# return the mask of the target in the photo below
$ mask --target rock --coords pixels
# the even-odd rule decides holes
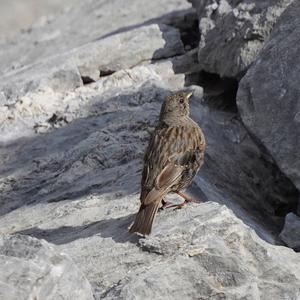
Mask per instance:
[[[140,240],[140,245],[142,249],[152,255],[153,259],[151,266],[138,273],[137,277],[135,273],[130,275],[110,291],[108,296],[123,299],[130,299],[134,295],[138,298],[158,298],[167,299],[169,294],[174,299],[258,299],[258,294],[260,299],[297,299],[300,294],[300,283],[299,260],[298,255],[283,247],[275,247],[261,241],[256,235],[237,219],[233,215],[227,208],[215,204],[207,203],[198,208],[188,208],[185,212],[177,213],[171,213],[159,217],[159,224],[156,228],[156,233],[149,238]],[[288,262],[284,261],[287,256],[292,260]],[[282,284],[283,277],[292,281],[286,281]],[[180,288],[181,285],[186,288]]]
[[[33,65],[13,73],[2,78],[0,85],[0,89],[3,100],[1,100],[3,106],[0,108],[5,112],[0,117],[0,121],[8,120],[23,119],[29,118],[32,123],[32,116],[44,115],[43,120],[48,118],[58,110],[65,107],[62,103],[63,94],[53,96],[53,92],[57,93],[71,91],[83,85],[83,81],[89,80],[93,81],[102,74],[109,70],[112,73],[120,69],[132,67],[144,62],[148,62],[178,55],[184,52],[183,45],[181,41],[179,31],[172,27],[163,24],[145,26],[135,30],[114,35],[100,41],[88,44],[74,50],[69,53],[65,53],[46,59],[42,62]],[[32,102],[30,110],[24,109],[24,103],[25,99]],[[18,132],[14,130],[13,134]],[[22,129],[23,125],[19,127]]]
[[[0,298],[5,300],[38,299],[43,299],[48,300],[53,299],[77,299],[90,300],[94,299],[90,285],[87,280],[67,255],[58,252],[50,245],[45,241],[36,239],[28,236],[16,235],[0,235]]]
[[[162,101],[172,88],[183,88],[185,79],[183,74],[173,74],[171,60],[115,72],[109,76],[100,78],[97,82],[75,89],[64,102],[67,108],[63,113],[56,113],[46,120],[49,125],[46,133],[19,139],[17,143],[7,143],[0,150],[2,161],[0,187],[3,197],[0,203],[0,227],[2,233],[10,234],[18,232],[36,237],[57,245],[59,251],[67,253],[83,270],[92,286],[96,299],[131,298],[134,292],[141,298],[143,291],[135,290],[146,283],[150,286],[144,290],[146,297],[164,298],[171,291],[177,297],[193,296],[201,290],[208,298],[219,288],[218,280],[230,282],[223,292],[229,298],[233,295],[251,295],[250,282],[257,282],[262,295],[269,286],[257,275],[272,266],[261,266],[266,257],[261,258],[255,243],[249,251],[257,269],[248,275],[248,259],[243,248],[233,263],[223,254],[228,252],[232,258],[238,255],[230,249],[224,251],[223,239],[227,238],[226,230],[238,235],[237,245],[252,243],[252,235],[240,236],[244,230],[249,231],[229,210],[211,202],[176,212],[161,212],[155,223],[154,235],[136,245],[138,238],[129,234],[128,229],[139,204],[138,198],[142,157],[149,135],[155,124]],[[262,167],[259,151],[243,127],[231,112],[210,110],[201,104],[202,88],[195,87],[197,97],[191,100],[193,117],[203,128],[209,142],[205,164],[189,192],[206,201],[225,203],[234,210],[235,214],[255,230],[263,239],[275,244],[278,233],[278,217],[275,213],[276,201],[290,201],[283,192],[286,188],[276,181],[277,191],[273,189],[276,170],[267,164]],[[206,245],[200,237],[210,241],[207,245],[219,256],[218,271],[215,271],[215,264],[204,266],[193,261],[198,259],[199,246]],[[277,287],[276,292],[289,296],[296,294],[298,278],[294,276],[291,285]],[[285,249],[281,254],[288,263],[297,265],[291,251]],[[157,288],[158,281],[164,282],[163,288],[156,289],[149,288],[152,284]],[[272,272],[270,281],[276,281],[277,272]],[[71,116],[73,121],[66,123],[64,116]],[[280,269],[278,276],[290,274]],[[264,247],[276,248],[261,241]],[[194,276],[189,284],[190,277],[189,268]],[[265,178],[270,178],[269,184],[264,184]],[[277,262],[272,253],[269,259]],[[275,196],[264,201],[269,194]],[[204,267],[208,268],[207,273],[203,273]],[[169,272],[174,274],[174,282]],[[169,200],[180,201],[175,197]],[[178,245],[178,257],[175,250]],[[192,239],[194,235],[199,241]]]
[[[18,98],[33,92],[49,88],[55,91],[65,91],[72,90],[82,85],[81,77],[96,80],[101,74],[103,70],[112,72],[122,69],[132,67],[146,61],[157,60],[185,53],[180,37],[179,31],[172,27],[165,25],[160,25],[154,24],[126,32],[117,34],[102,40],[90,43],[68,52],[48,58],[43,61],[3,77],[0,86],[0,91],[5,94],[7,99],[12,102]]]
[[[288,246],[296,250],[300,251],[300,217],[292,213],[290,213],[286,215],[284,227],[282,231],[279,236]]]
[[[15,209],[22,208],[24,204],[54,202],[76,197],[103,188],[112,193],[118,185],[122,190],[124,175],[131,191],[138,190],[139,174],[138,170],[147,140],[159,113],[161,103],[170,90],[184,89],[185,75],[173,73],[172,59],[150,65],[136,67],[131,69],[118,71],[91,84],[77,89],[64,98],[60,94],[38,93],[32,100],[23,98],[22,107],[11,109],[17,116],[20,110],[27,125],[18,118],[10,120],[3,131],[3,137],[2,157],[6,158],[1,166],[0,171],[4,176],[1,181],[3,197],[0,202],[0,214],[5,214]],[[249,224],[264,223],[270,231],[277,236],[281,218],[287,213],[296,200],[291,185],[280,177],[274,166],[264,161],[262,165],[259,150],[239,121],[235,119],[235,113],[211,110],[201,104],[202,88],[196,87],[191,109],[193,118],[202,126],[209,142],[207,150],[206,162],[201,174],[205,181],[195,180],[197,186],[214,182],[216,187],[210,185],[208,194],[215,189],[223,190],[222,203],[230,204],[234,198],[236,212],[244,209],[254,212],[254,220],[247,220]],[[129,166],[137,175],[133,178],[126,175]],[[8,142],[17,136],[21,137],[18,144]],[[38,136],[33,135],[32,131],[50,134]],[[202,192],[196,185],[196,194]],[[247,219],[246,214],[242,213],[243,219]],[[263,230],[257,229],[265,236]],[[248,187],[241,190],[240,186]],[[264,178],[270,178],[267,183]],[[115,171],[119,174],[116,179]],[[35,99],[39,101],[39,108]]]
[[[201,68],[197,60],[196,40],[191,41],[195,34],[195,14],[186,2],[172,0],[163,2],[138,0],[116,1],[101,1],[89,0],[32,28],[15,40],[15,49],[9,42],[0,50],[0,54],[6,50],[7,62],[0,59],[1,70],[8,71],[1,77],[0,138],[0,233],[29,235],[48,242],[56,253],[63,252],[70,256],[83,272],[91,285],[95,299],[149,299],[187,298],[230,299],[299,299],[299,257],[290,249],[273,245],[283,243],[278,237],[285,215],[291,211],[298,199],[297,189],[278,169],[273,160],[264,156],[239,118],[235,105],[236,80],[198,74]],[[182,89],[195,91],[191,103],[191,114],[204,130],[208,143],[204,166],[186,193],[202,200],[203,204],[192,204],[183,210],[159,212],[155,221],[153,235],[147,238],[129,234],[128,229],[138,209],[142,160],[146,145],[157,120],[162,102],[170,92]],[[212,83],[207,97],[207,86],[199,84],[202,75]],[[168,200],[175,202],[182,201],[175,195],[169,195]],[[217,96],[220,105],[215,105],[213,96]],[[37,37],[39,42],[32,46]]]
[[[83,64],[83,65],[78,67],[83,83],[83,84],[87,84],[99,80],[100,76],[100,70],[93,64]],[[112,74],[115,71],[111,71]]]
[[[243,121],[252,134],[266,149],[284,173],[295,185],[300,191],[300,128],[299,124],[300,90],[299,68],[300,62],[298,41],[300,37],[300,23],[297,17],[300,12],[300,5],[298,1],[295,4],[290,6],[282,16],[265,46],[256,61],[241,81],[237,96],[237,104]]]
[[[191,5],[185,1],[177,0],[171,0],[164,2],[159,1],[135,0],[120,1],[116,0],[100,2],[96,0],[80,1],[76,0],[76,4],[66,9],[55,16],[45,17],[29,28],[22,33],[14,37],[0,39],[0,74],[5,75],[18,69],[39,62],[43,61],[48,58],[65,53],[78,48],[83,45],[100,40],[118,33],[126,32],[152,24],[165,24],[170,25],[182,18],[189,12]]]
[[[75,4],[79,0],[69,0],[62,2],[59,0],[45,0],[37,5],[36,0],[29,0],[25,2],[21,0],[19,0],[12,2],[8,0],[2,0],[1,4],[0,31],[0,36],[4,36],[17,34],[20,30],[25,29],[32,25],[38,18],[43,18],[43,16],[55,13],[71,4]],[[7,12],[11,12],[8,14]]]
[[[193,5],[196,9],[199,17],[199,26],[201,37],[199,48],[199,63],[204,71],[218,74],[222,77],[228,77],[241,78],[255,58],[263,46],[264,42],[269,35],[274,25],[281,14],[293,0],[267,0],[262,1],[258,0],[245,1],[221,0],[223,1],[207,0],[192,0]]]
[[[32,228],[26,233],[46,239],[56,244],[57,250],[67,252],[82,268],[93,285],[96,299],[168,299],[171,294],[173,299],[201,298],[220,299],[257,299],[258,295],[262,299],[297,299],[300,294],[300,263],[298,255],[289,248],[271,245],[263,241],[250,229],[234,216],[232,212],[224,206],[209,202],[198,205],[194,204],[180,211],[162,211],[156,218],[153,234],[148,238],[139,239],[128,234],[127,229],[133,219],[131,214],[137,208],[130,204],[132,196],[121,196],[117,199],[111,199],[119,216],[111,217],[109,202],[91,197],[84,203],[77,202],[77,212],[73,210],[74,218],[88,211],[93,211],[97,202],[102,201],[102,211],[98,210],[98,220],[79,226],[72,225],[69,215],[64,222],[67,226],[44,229]],[[65,211],[72,204],[64,203]],[[102,213],[105,217],[99,217]]]

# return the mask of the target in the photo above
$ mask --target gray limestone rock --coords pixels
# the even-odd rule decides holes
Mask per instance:
[[[92,286],[95,299],[265,299],[298,299],[300,295],[299,256],[289,248],[275,245],[283,243],[278,237],[286,213],[292,210],[298,199],[294,187],[279,171],[273,160],[267,160],[239,118],[234,105],[227,105],[226,82],[220,85],[213,83],[209,93],[216,96],[223,105],[217,106],[202,97],[208,92],[200,86],[197,77],[201,67],[197,60],[197,50],[189,39],[194,35],[187,32],[195,22],[195,14],[187,2],[178,0],[160,1],[129,0],[123,1],[87,0],[55,17],[46,19],[9,42],[0,44],[1,87],[0,96],[0,233],[6,235],[18,234],[27,235],[40,239],[28,241],[48,249],[45,253],[66,253],[82,271]],[[191,114],[204,130],[208,143],[204,165],[187,193],[204,201],[177,211],[165,210],[158,213],[152,236],[145,238],[129,234],[128,229],[139,206],[139,192],[143,155],[151,133],[156,123],[162,102],[170,92],[183,89],[194,90],[194,95],[191,101]],[[166,200],[178,203],[182,199],[170,194]],[[65,289],[72,289],[74,282],[64,282]],[[24,256],[23,264],[31,264],[31,257]],[[0,282],[0,293],[10,293]],[[32,292],[31,285],[24,283],[25,291]],[[11,278],[1,277],[5,285]],[[230,104],[235,98],[230,94]],[[16,239],[28,239],[19,235]],[[10,247],[16,251],[21,247]]]
[[[204,166],[188,192],[194,196],[210,202],[178,211],[160,212],[155,222],[153,237],[143,240],[127,232],[139,205],[138,197],[143,153],[156,121],[162,101],[172,88],[184,88],[184,74],[174,74],[171,60],[158,63],[119,71],[92,84],[77,89],[64,100],[65,109],[57,97],[61,110],[48,120],[52,125],[46,128],[44,134],[25,135],[16,142],[6,142],[0,150],[2,161],[0,187],[3,197],[0,203],[0,227],[2,233],[10,234],[18,232],[36,237],[57,245],[59,251],[67,253],[84,272],[92,286],[96,299],[136,299],[152,297],[166,299],[170,293],[174,298],[193,297],[200,293],[201,297],[225,297],[232,299],[244,296],[254,300],[258,293],[265,297],[271,293],[295,298],[298,292],[297,258],[293,252],[283,247],[278,248],[259,239],[247,226],[242,224],[228,209],[212,202],[226,204],[240,218],[268,242],[274,244],[279,230],[274,208],[278,201],[291,201],[282,194],[273,189],[274,171],[269,165],[261,166],[259,151],[233,113],[210,110],[201,104],[202,89],[196,86],[191,108],[193,117],[202,127],[209,142]],[[280,267],[280,272],[266,273],[274,264],[278,269],[278,254],[285,263],[293,265],[292,269]],[[291,284],[280,286],[281,275],[290,280]],[[270,202],[263,201],[267,194],[276,194],[276,202],[270,196]],[[176,202],[181,200],[171,195],[168,200]],[[261,252],[271,252],[270,257],[261,256]],[[197,253],[206,245],[203,257]],[[264,184],[266,177],[270,178],[269,184]],[[56,95],[52,94],[52,101],[56,101]],[[268,280],[262,279],[265,271]],[[159,282],[164,284],[159,289]]]
[[[48,89],[55,91],[67,91],[72,90],[82,85],[81,77],[96,80],[100,77],[102,73],[112,73],[120,69],[129,68],[147,61],[156,60],[175,56],[184,53],[183,45],[180,36],[179,31],[175,28],[162,24],[153,24],[121,33],[93,42],[84,45],[71,51],[53,56],[3,76],[0,85],[0,90],[6,97],[8,103],[16,103],[17,99],[31,92]],[[98,73],[98,78],[94,75]]]
[[[293,0],[254,0],[246,1],[224,0],[219,1],[213,0],[193,0],[192,2],[197,11],[199,18],[199,26],[201,37],[199,48],[199,62],[203,70],[212,73],[216,73],[223,77],[229,77],[240,78],[245,72],[256,57],[263,46],[264,42],[269,35],[274,25],[281,14]]]
[[[282,16],[264,48],[253,65],[241,81],[237,97],[238,108],[244,123],[251,132],[256,138],[266,149],[276,162],[281,170],[290,178],[298,189],[300,189],[300,112],[300,55],[299,57],[300,22],[298,17],[300,13],[300,4],[297,0],[295,4],[290,6]]]
[[[45,17],[41,19],[22,33],[13,37],[0,39],[0,74],[5,75],[18,69],[34,63],[43,61],[47,58],[65,53],[91,42],[97,41],[115,34],[128,31],[139,28],[145,25],[156,24],[170,24],[179,17],[185,14],[192,6],[185,1],[179,0],[160,1],[156,0],[152,1],[144,0],[128,0],[124,1],[114,0],[92,0],[78,1],[76,0],[76,4],[67,8],[56,15]]]
[[[168,210],[159,213],[156,219],[153,234],[148,238],[140,238],[129,235],[127,230],[133,218],[132,214],[137,207],[129,203],[133,200],[132,195],[119,195],[119,198],[106,199],[102,196],[89,197],[85,202],[78,200],[76,204],[64,203],[64,210],[58,210],[58,206],[54,209],[58,215],[56,219],[56,225],[45,222],[40,228],[34,227],[23,232],[40,238],[44,238],[55,244],[58,250],[68,253],[83,270],[93,286],[96,299],[185,299],[189,298],[206,299],[271,299],[298,299],[300,295],[300,256],[290,249],[280,246],[275,246],[263,241],[225,206],[210,202],[192,205],[179,211]],[[94,214],[94,221],[86,222],[79,226],[79,221],[87,220],[81,214]],[[136,205],[139,200],[134,196]],[[214,193],[214,197],[222,196]]]
[[[34,0],[28,0],[25,2],[22,0],[17,0],[13,1],[7,0],[1,0],[0,25],[0,37],[4,37],[10,35],[14,35],[18,34],[20,30],[25,29],[25,30],[35,22],[38,18],[42,18],[43,16],[57,13],[60,11],[73,4],[77,4],[80,0],[68,0],[64,1],[56,0],[45,0],[37,2]]]
[[[90,284],[82,273],[70,259],[67,255],[60,253],[52,246],[45,241],[22,235],[0,235],[0,298],[4,300],[13,300],[42,299],[46,300],[69,299],[75,299],[90,300],[94,299]]]
[[[285,243],[285,244],[294,249],[300,251],[300,217],[292,213],[290,213],[286,215],[284,227],[282,231],[279,236]]]
[[[149,253],[153,258],[153,262],[150,266],[129,274],[108,292],[108,298],[129,299],[218,299],[297,299],[300,295],[300,274],[299,270],[300,262],[297,254],[283,247],[274,247],[262,241],[225,207],[210,203],[206,203],[196,207],[192,207],[181,212],[172,212],[158,217],[159,223],[156,227],[156,232],[149,238],[140,240],[139,244],[142,250]],[[284,261],[287,254],[292,261]]]

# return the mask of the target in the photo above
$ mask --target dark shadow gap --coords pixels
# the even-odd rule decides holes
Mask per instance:
[[[81,76],[82,81],[84,85],[90,84],[95,82],[99,79],[103,77],[106,77],[111,75],[115,73],[117,71],[108,69],[104,69],[96,72],[99,72],[99,78],[93,78],[87,75],[85,76]],[[96,70],[96,67],[95,68]]]
[[[107,69],[103,70],[100,70],[100,77],[104,77],[109,76],[115,73],[117,71],[114,70]]]
[[[199,23],[198,18],[196,13],[192,11],[184,16],[183,21],[173,24],[173,26],[177,28],[179,30],[182,42],[186,51],[188,51],[197,48],[199,44],[200,40]]]
[[[251,138],[260,150],[261,154],[261,160],[264,165],[272,171],[273,182],[274,192],[272,195],[268,195],[269,199],[265,200],[272,200],[274,211],[274,216],[276,216],[284,218],[288,213],[292,212],[297,215],[298,205],[298,201],[300,194],[298,190],[292,181],[280,170],[272,156],[267,149],[247,128],[241,121],[248,133]],[[282,198],[289,199],[288,204],[282,201]],[[281,226],[282,229],[283,225],[284,219]]]
[[[81,76],[82,81],[84,85],[89,84],[95,82],[95,80],[88,76]]]
[[[204,91],[203,100],[204,100],[204,104],[213,109],[232,112],[233,113],[237,113],[238,111],[236,103],[236,97],[239,84],[238,80],[231,78],[222,78],[218,75],[202,71],[200,72],[186,75],[186,85],[192,85],[194,84],[203,87]]]

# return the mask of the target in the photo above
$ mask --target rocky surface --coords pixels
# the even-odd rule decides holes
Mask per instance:
[[[291,213],[290,213],[286,215],[284,227],[282,231],[279,236],[288,246],[296,250],[300,251],[300,217],[295,214]]]
[[[297,254],[288,249],[271,246],[262,241],[225,207],[210,203],[201,204],[200,210],[190,208],[180,214],[174,212],[159,217],[159,224],[156,229],[156,233],[148,239],[139,240],[139,244],[143,251],[147,251],[152,257],[151,265],[138,274],[130,274],[111,290],[107,295],[112,298],[131,299],[135,297],[139,299],[148,298],[155,298],[169,299],[169,295],[177,299],[297,299],[300,295],[299,277],[300,273],[298,268],[300,262]],[[291,260],[287,264],[285,259],[287,255]],[[177,227],[172,226],[175,218]],[[185,288],[179,287],[179,281]],[[185,226],[189,221],[189,227]]]
[[[213,0],[192,0],[193,5],[196,9],[199,17],[199,29],[201,34],[201,38],[199,46],[199,62],[202,69],[208,72],[218,74],[223,77],[228,77],[241,78],[255,59],[257,55],[263,46],[264,42],[269,35],[278,18],[288,5],[298,1],[288,0],[254,0],[246,1],[224,0],[219,1]]]
[[[45,241],[22,235],[6,236],[1,234],[0,239],[0,299],[12,300],[43,299],[47,300],[62,299],[75,299],[90,300],[94,299],[91,287],[87,280],[70,259],[67,255],[60,253]]]
[[[29,67],[22,68],[17,71],[4,76],[0,85],[4,104],[8,104],[11,106],[4,110],[3,117],[7,113],[14,110],[24,102],[22,96],[26,96],[27,105],[31,94],[35,92],[48,90],[61,92],[72,90],[86,82],[94,81],[107,74],[113,73],[117,70],[132,67],[146,61],[156,60],[173,56],[183,54],[183,45],[180,39],[180,35],[178,30],[163,24],[159,25],[156,24],[147,26],[127,32],[121,34],[117,34],[97,42],[90,43],[63,54],[48,58]],[[14,115],[9,117],[14,120]]]
[[[165,1],[157,5],[157,1],[135,0],[129,0],[123,1],[113,0],[109,1],[105,0],[98,1],[92,0],[86,0],[63,11],[58,15],[43,18],[21,34],[17,36],[8,38],[4,38],[0,40],[0,49],[1,47],[0,62],[1,74],[7,74],[23,67],[31,65],[53,56],[60,56],[64,53],[89,43],[97,41],[120,32],[128,31],[142,27],[146,25],[161,23],[168,24],[176,22],[190,9],[190,5],[185,1],[177,0]],[[105,56],[100,58],[105,60]],[[89,56],[86,53],[85,58]]]
[[[8,0],[1,0],[0,25],[0,36],[16,35],[22,30],[26,29],[34,23],[40,18],[43,18],[43,16],[57,13],[61,10],[66,9],[67,6],[73,5],[79,2],[78,0],[68,0],[64,1],[56,0],[28,0],[25,2],[22,0],[16,0],[12,1]]]
[[[36,25],[16,38],[7,38],[0,51],[1,80],[0,85],[0,193],[0,232],[12,239],[14,234],[29,235],[52,244],[50,248],[70,256],[89,281],[96,299],[171,299],[188,298],[211,299],[298,299],[300,295],[299,255],[286,247],[279,237],[287,213],[296,212],[298,192],[294,185],[277,166],[277,161],[270,157],[241,121],[235,101],[238,82],[205,73],[197,58],[199,40],[196,15],[190,4],[184,1],[104,1],[88,0],[46,21]],[[163,211],[158,214],[152,236],[143,238],[127,233],[138,207],[140,182],[143,154],[151,132],[155,125],[163,99],[172,91],[183,89],[194,90],[191,102],[192,117],[202,126],[208,142],[205,164],[187,192],[204,202],[178,211]],[[169,200],[177,202],[182,200],[170,194]]]
[[[300,21],[296,17],[300,12],[300,3],[297,1],[294,5],[290,6],[282,16],[272,34],[268,42],[247,74],[241,81],[237,97],[239,110],[244,123],[251,132],[263,145],[273,158],[282,171],[291,179],[298,189],[300,189],[300,99],[300,77],[299,79],[300,68],[299,47],[297,42],[300,37]],[[266,119],[266,111],[268,115]]]

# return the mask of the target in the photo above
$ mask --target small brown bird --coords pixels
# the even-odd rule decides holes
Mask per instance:
[[[198,124],[189,117],[189,99],[193,93],[181,92],[177,92],[167,97],[162,106],[159,119],[159,123],[154,132],[150,140],[144,159],[144,166],[142,174],[141,189],[141,196],[140,194],[141,205],[134,222],[129,231],[147,235],[151,233],[152,226],[154,218],[164,198],[168,193],[173,192],[177,193],[185,199],[184,203],[179,205],[178,209],[188,202],[193,201],[182,193],[180,191],[188,186],[204,162],[204,153],[206,144],[204,135]]]

